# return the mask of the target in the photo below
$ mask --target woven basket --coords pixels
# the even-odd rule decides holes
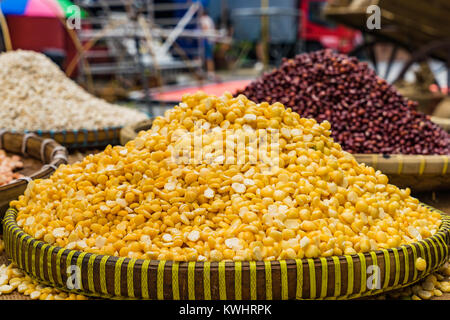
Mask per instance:
[[[433,76],[432,72],[425,69],[420,69],[419,73],[419,77],[430,77],[432,78],[423,82],[425,83],[414,83],[405,82],[401,83],[397,82],[395,84],[399,93],[410,100],[417,102],[417,106],[416,109],[421,112],[430,115],[434,112],[438,104],[447,96],[442,93],[438,92],[431,92],[429,89],[429,85],[431,85],[433,80]]]
[[[124,145],[129,141],[134,139],[140,131],[145,130],[149,130],[151,127],[153,120],[151,119],[147,119],[149,120],[144,120],[137,123],[124,126],[120,132],[120,141],[121,145]]]
[[[27,177],[21,178],[0,187],[0,220],[9,206],[9,202],[16,199],[24,192],[28,182],[34,179],[46,178],[50,176],[60,164],[67,164],[67,153],[66,149],[51,139],[46,139],[30,134],[15,133],[2,131],[0,134],[0,148],[10,153],[19,154],[23,156],[27,156],[41,161],[43,165],[40,170]]]
[[[340,299],[355,298],[377,294],[409,285],[423,278],[443,265],[448,258],[450,239],[450,217],[442,214],[443,222],[438,232],[426,240],[392,249],[375,251],[369,253],[321,258],[273,261],[219,262],[182,262],[134,259],[94,254],[55,247],[32,238],[16,225],[16,209],[9,209],[4,219],[4,236],[6,252],[13,261],[30,276],[45,284],[54,286],[66,291],[80,293],[91,296],[127,299],[171,299],[207,300],[246,299],[257,300],[284,299]],[[373,272],[367,268],[375,264],[379,269],[379,289],[368,288]],[[66,283],[78,268],[80,286],[78,290],[68,288]],[[419,256],[427,261],[426,271],[418,271],[415,267],[415,261]]]
[[[105,147],[110,144],[112,145],[116,145],[120,143],[120,133],[121,127],[112,127],[95,130],[91,130],[83,129],[79,130],[55,131],[54,130],[48,131],[32,131],[39,136],[53,139],[70,150],[74,150],[90,148],[100,148]]]
[[[428,191],[440,189],[450,189],[450,172],[449,168],[450,156],[436,155],[395,155],[357,154],[354,156],[359,163],[363,163],[376,169],[381,171],[389,177],[390,183],[394,184],[402,188],[410,187],[413,191]]]
[[[450,133],[450,118],[445,118],[433,116],[431,117],[431,121],[432,121],[437,124],[445,130]]]

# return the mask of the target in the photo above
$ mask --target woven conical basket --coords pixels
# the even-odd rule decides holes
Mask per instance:
[[[421,279],[441,266],[448,258],[450,238],[450,217],[443,215],[443,222],[438,232],[426,240],[392,249],[375,251],[369,253],[322,258],[272,261],[218,262],[181,262],[133,259],[87,253],[53,246],[37,240],[26,234],[16,223],[17,210],[9,209],[3,222],[5,232],[4,237],[6,251],[11,259],[30,276],[43,283],[57,287],[63,290],[99,297],[126,299],[168,299],[211,300],[244,299],[249,300],[292,299],[348,299],[373,295],[409,285]],[[75,265],[81,277],[79,289],[68,289],[67,282],[74,269]],[[415,267],[415,261],[419,256],[427,261],[426,271],[418,271]],[[377,288],[371,286],[378,283]],[[373,277],[379,281],[373,282]]]

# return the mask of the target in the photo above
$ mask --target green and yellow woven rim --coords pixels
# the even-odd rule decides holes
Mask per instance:
[[[134,259],[88,253],[53,246],[33,238],[22,230],[16,223],[17,210],[10,208],[7,212],[3,221],[5,246],[7,254],[18,266],[34,279],[69,292],[81,293],[90,296],[107,298],[136,299],[241,300],[328,299],[350,299],[373,295],[407,286],[423,278],[443,265],[448,258],[450,239],[450,218],[438,210],[428,206],[431,210],[440,212],[442,216],[442,224],[438,232],[428,239],[396,248],[374,251],[363,254],[348,255],[323,258],[271,261],[182,262]],[[81,276],[80,289],[69,290],[66,284],[72,273],[67,272],[68,266],[77,266]],[[366,272],[371,265],[379,267],[379,289],[370,289],[367,285],[370,275]],[[426,271],[418,271],[415,267],[415,261],[419,256],[427,261]]]

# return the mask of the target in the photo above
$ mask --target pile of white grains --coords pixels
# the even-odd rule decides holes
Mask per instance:
[[[107,127],[116,127],[146,119],[146,115],[132,109],[111,104],[90,94],[66,76],[64,72],[46,56],[36,52],[20,50],[0,54],[0,128],[19,131],[93,129],[99,129]]]

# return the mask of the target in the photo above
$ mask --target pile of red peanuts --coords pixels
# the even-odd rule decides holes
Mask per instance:
[[[250,99],[257,102],[279,102],[299,113],[302,117],[313,118],[320,122],[327,119],[332,125],[332,135],[335,141],[341,144],[344,150],[353,153],[360,153],[445,155],[450,153],[449,134],[430,120],[428,116],[416,111],[416,103],[401,96],[394,87],[381,78],[365,63],[360,62],[355,58],[336,53],[330,50],[323,50],[298,55],[293,59],[284,59],[281,66],[251,83],[237,94],[243,93]]]
[[[23,163],[19,156],[15,155],[11,156],[12,157],[7,156],[4,150],[0,150],[0,186],[10,183],[13,180],[23,176],[20,174],[14,171],[23,167]]]

